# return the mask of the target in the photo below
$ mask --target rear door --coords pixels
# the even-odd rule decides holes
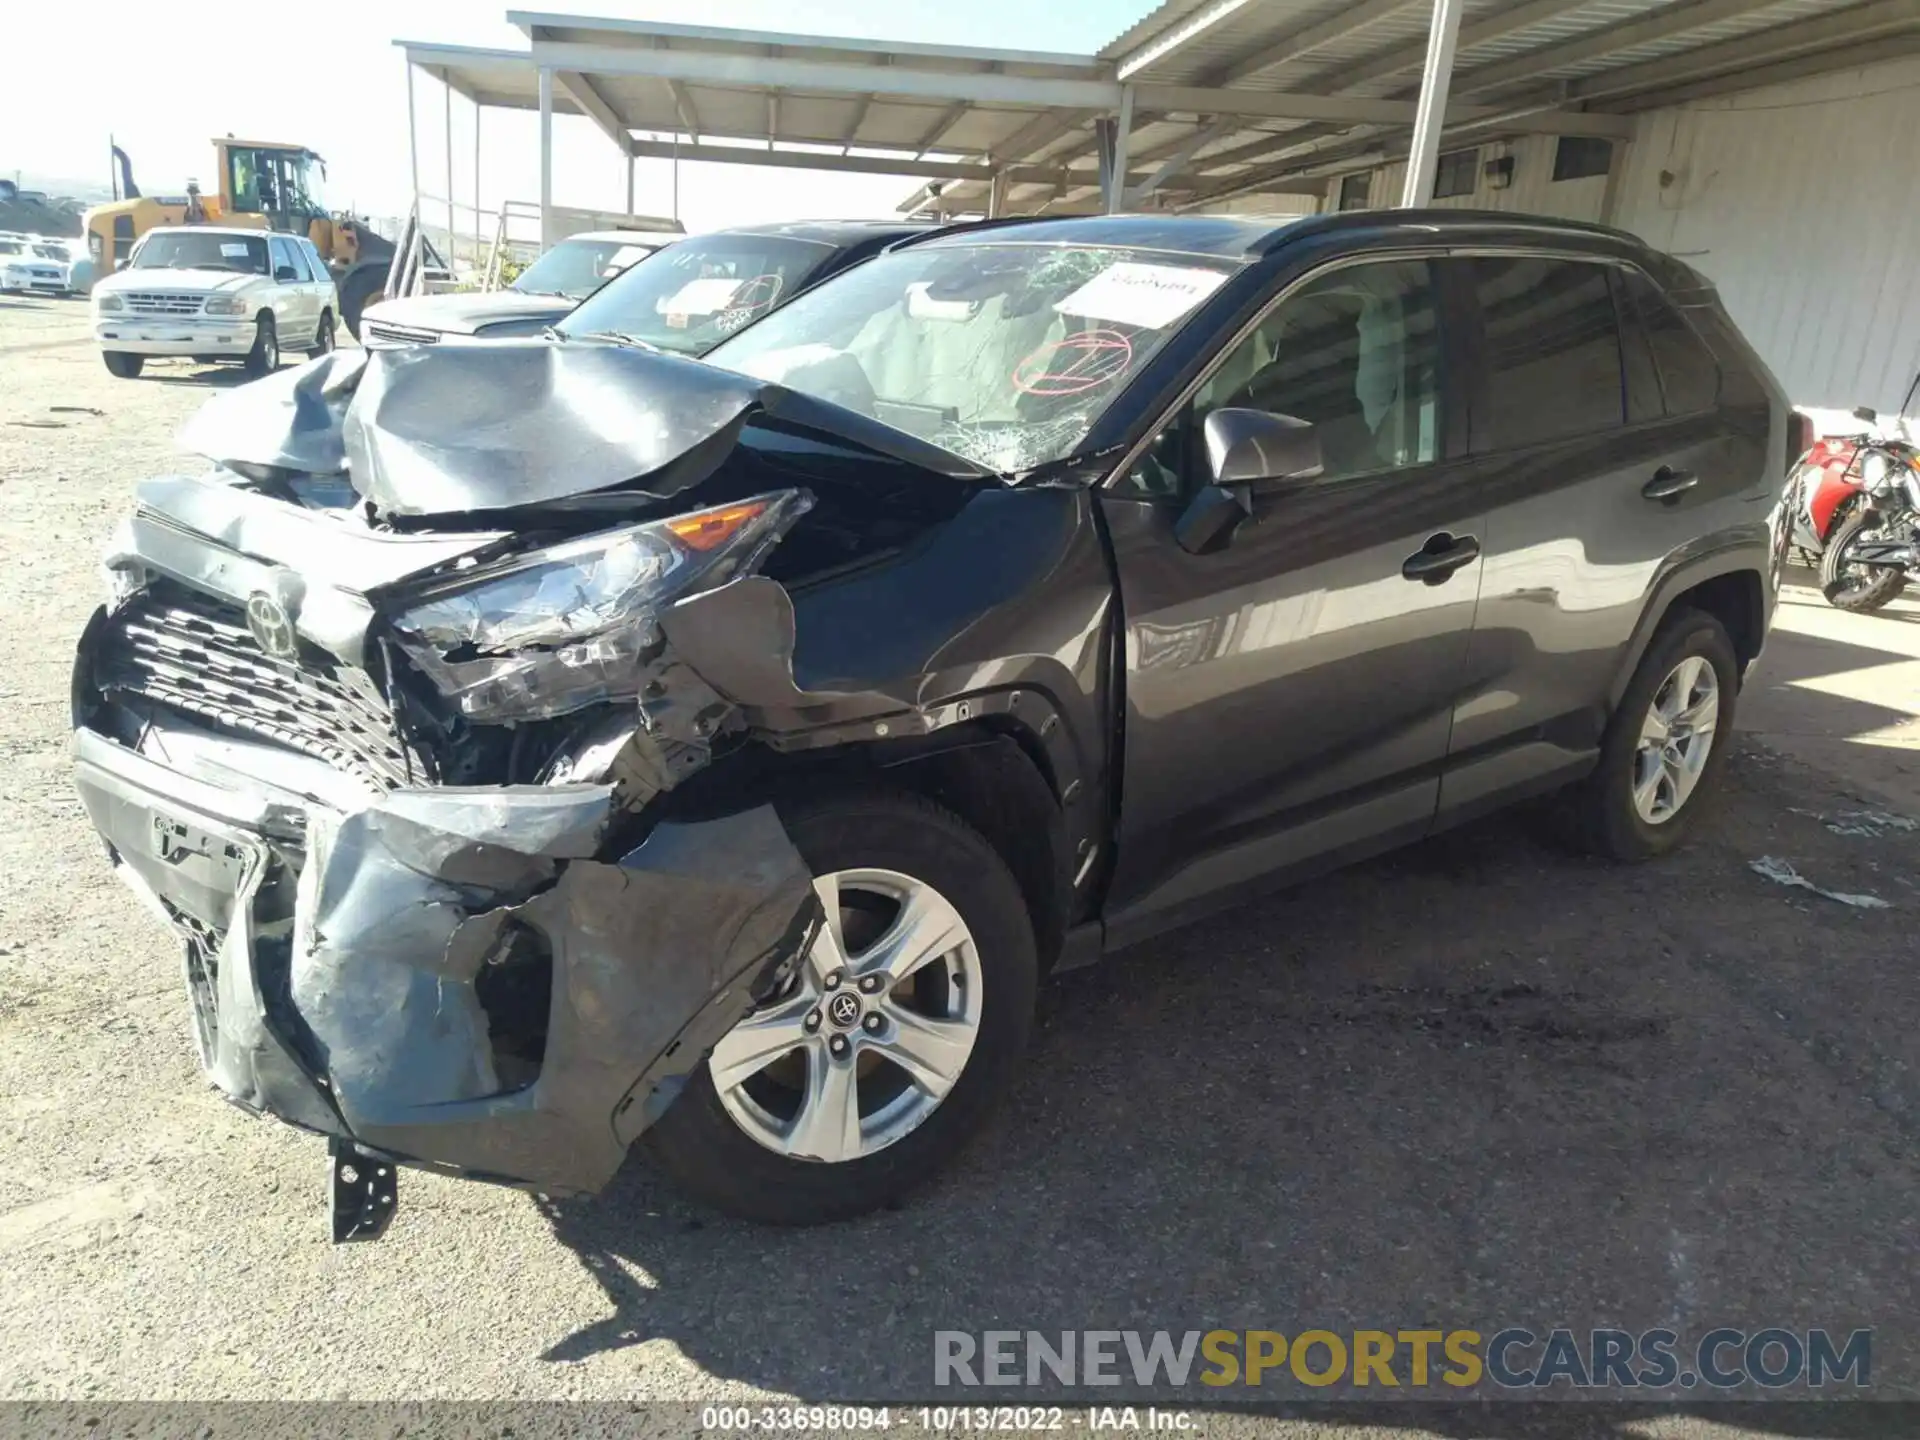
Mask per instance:
[[[295,247],[306,264],[312,278],[310,292],[316,316],[323,311],[338,315],[338,310],[334,283],[330,271],[311,241],[296,238]]]
[[[1626,303],[1636,270],[1604,257],[1519,253],[1455,258],[1446,263],[1465,303],[1475,356],[1471,450],[1487,517],[1479,610],[1467,668],[1471,682],[1456,714],[1441,807],[1454,820],[1575,776],[1591,763],[1606,723],[1613,688],[1659,572],[1699,532],[1698,496],[1723,489],[1729,468],[1710,403],[1716,382],[1708,354],[1704,402],[1689,395],[1695,414],[1667,415],[1647,340]],[[1699,391],[1704,379],[1696,369],[1686,382]]]
[[[1236,888],[1415,837],[1430,827],[1469,643],[1481,568],[1475,555],[1482,519],[1458,416],[1433,270],[1426,258],[1385,258],[1326,268],[1285,291],[1249,333],[1225,349],[1196,393],[1101,502],[1116,555],[1125,616],[1122,817],[1107,917],[1111,940],[1122,944],[1226,899]],[[1263,409],[1314,422],[1322,444],[1323,476],[1255,497],[1253,516],[1217,554],[1191,555],[1175,542],[1172,527],[1204,478],[1197,438],[1205,414],[1222,405]],[[1450,557],[1423,577],[1420,556]]]

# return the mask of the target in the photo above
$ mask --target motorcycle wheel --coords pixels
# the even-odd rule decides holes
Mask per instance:
[[[1848,563],[1844,556],[1851,543],[1864,532],[1878,531],[1879,525],[1867,526],[1871,512],[1863,508],[1854,508],[1831,533],[1821,558],[1820,573],[1821,589],[1828,602],[1836,608],[1853,613],[1867,613],[1879,610],[1902,593],[1906,585],[1905,571],[1888,567],[1869,567]]]

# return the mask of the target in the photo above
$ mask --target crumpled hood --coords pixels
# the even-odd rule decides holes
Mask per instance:
[[[528,506],[591,506],[598,494],[615,489],[661,501],[702,482],[725,461],[750,415],[765,411],[957,479],[982,480],[993,473],[852,411],[701,362],[634,347],[515,338],[481,345],[420,346],[334,353],[212,398],[180,431],[180,447],[233,468],[349,475],[354,490],[387,519],[451,518]]]
[[[534,295],[508,290],[485,293],[453,293],[407,297],[384,301],[365,310],[363,319],[409,329],[448,334],[472,335],[491,324],[509,321],[557,321],[573,310],[578,302],[563,296]]]

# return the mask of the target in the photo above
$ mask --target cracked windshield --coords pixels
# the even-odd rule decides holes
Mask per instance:
[[[915,247],[875,259],[826,290],[803,296],[711,353],[709,361],[847,407],[1000,473],[1024,470],[1065,458],[1170,334],[1229,277],[1228,267],[1125,248],[993,245]]]

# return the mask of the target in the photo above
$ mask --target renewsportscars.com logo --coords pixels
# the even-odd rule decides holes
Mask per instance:
[[[1323,1388],[1338,1385],[1384,1391],[1441,1387],[1532,1392],[1561,1385],[1578,1390],[1808,1388],[1871,1385],[1872,1331],[1770,1328],[1751,1331],[1720,1326],[1688,1343],[1672,1330],[1554,1329],[1541,1334],[1522,1328],[1501,1329],[1489,1337],[1470,1329],[1249,1331],[935,1331],[933,1384],[942,1387],[1086,1386]]]

